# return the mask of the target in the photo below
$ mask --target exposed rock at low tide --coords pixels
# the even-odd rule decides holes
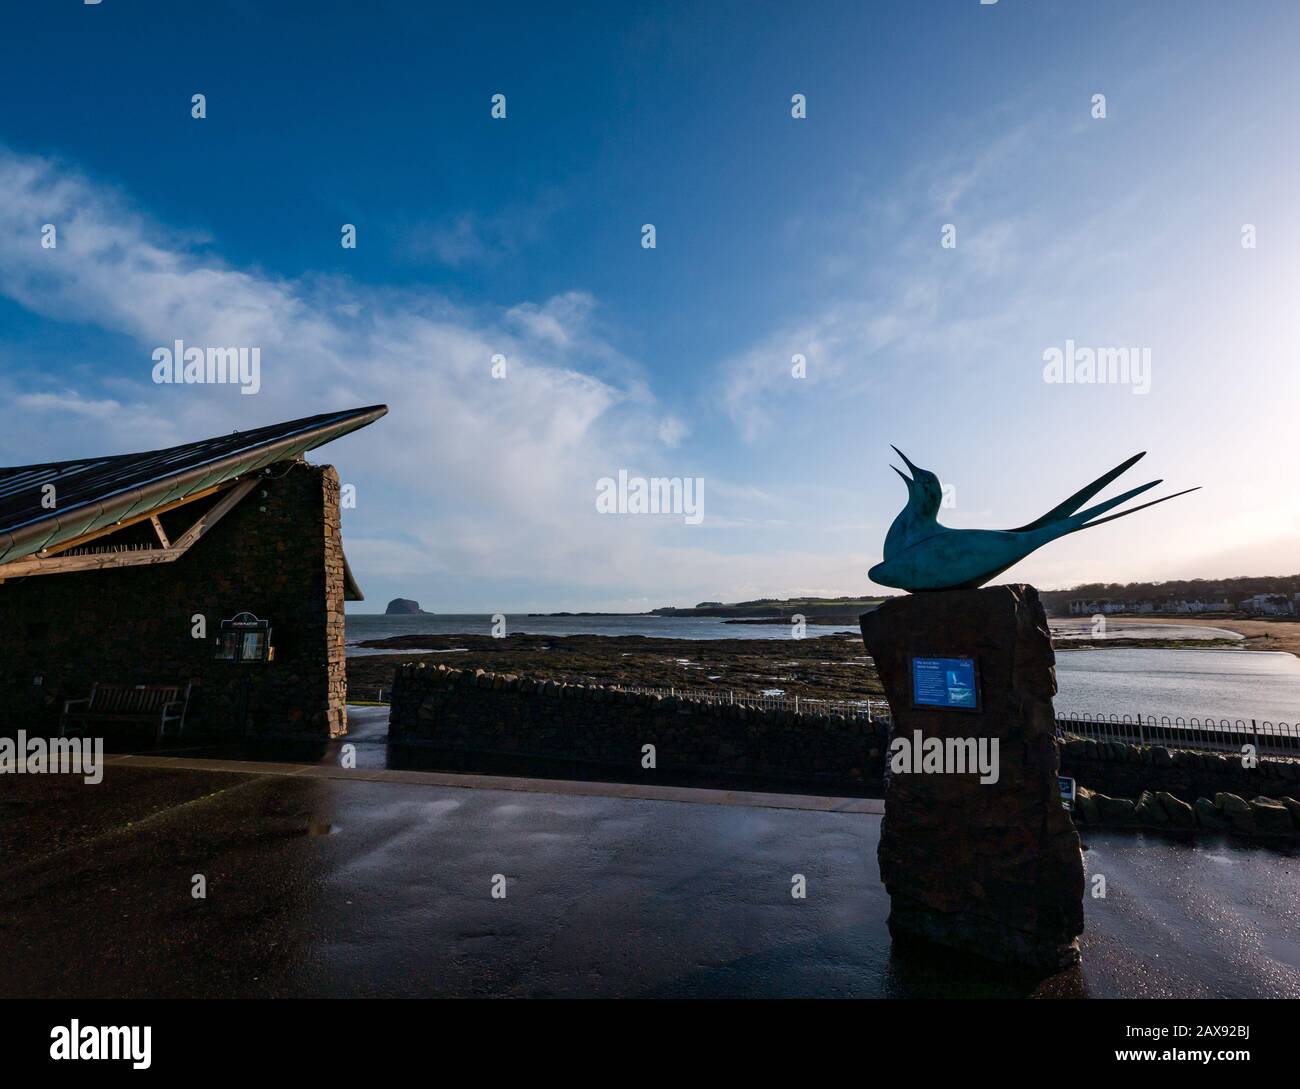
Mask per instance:
[[[410,599],[397,598],[389,602],[384,615],[433,615],[422,610],[418,602]]]
[[[348,685],[355,694],[390,687],[395,669],[400,663],[425,661],[431,667],[441,662],[455,667],[550,678],[575,683],[685,689],[719,689],[751,694],[777,688],[787,697],[851,700],[881,696],[880,684],[858,636],[825,636],[778,640],[732,639],[696,640],[642,636],[550,635],[515,633],[499,639],[488,634],[408,635],[367,641],[358,645],[369,650],[390,650],[392,655],[372,654],[348,658]]]

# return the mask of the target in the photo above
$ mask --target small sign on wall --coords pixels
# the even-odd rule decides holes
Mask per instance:
[[[913,706],[975,711],[980,709],[979,680],[976,660],[969,657],[912,657],[911,662],[912,686]]]
[[[258,618],[250,612],[241,612],[231,619],[221,621],[215,659],[243,663],[274,661],[274,650],[270,642],[270,621]]]

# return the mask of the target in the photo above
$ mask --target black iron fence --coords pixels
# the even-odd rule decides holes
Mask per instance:
[[[611,685],[607,687],[635,693],[674,697],[708,703],[738,705],[766,710],[780,710],[811,714],[839,714],[848,717],[862,717],[870,721],[890,718],[889,705],[884,699],[832,700],[764,693],[746,693],[728,689]],[[391,686],[363,688],[358,686],[348,686],[348,703],[387,703],[391,695]],[[597,684],[596,680],[582,683]]]
[[[1300,758],[1300,723],[1238,718],[1234,719],[1192,716],[1092,714],[1067,713],[1057,715],[1058,728],[1073,735],[1100,740],[1216,752],[1240,752],[1244,745],[1253,745],[1257,754]]]
[[[837,714],[855,718],[860,717],[870,721],[890,718],[889,704],[884,699],[831,700],[773,693],[745,693],[727,689],[696,689],[676,687],[645,687],[618,685],[621,690],[637,693],[670,696],[701,702],[738,705],[764,710],[812,714]]]
[[[1058,730],[1080,737],[1139,745],[1153,745],[1213,752],[1240,752],[1243,745],[1253,745],[1257,754],[1300,758],[1300,721],[1293,723],[1271,720],[1142,714],[1097,714],[1064,712],[1057,715]],[[836,714],[873,721],[888,721],[891,717],[889,705],[884,699],[831,700],[772,693],[752,693],[716,688],[645,687],[616,685],[624,691],[675,697],[704,702],[740,705],[761,710],[814,714]],[[351,685],[348,692],[349,703],[388,703],[392,687],[360,688]]]

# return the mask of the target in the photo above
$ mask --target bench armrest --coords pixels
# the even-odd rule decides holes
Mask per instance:
[[[64,714],[68,714],[75,705],[85,705],[88,707],[90,703],[90,697],[65,701],[63,711]]]

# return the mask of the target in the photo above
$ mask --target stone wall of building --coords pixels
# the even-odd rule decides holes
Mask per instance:
[[[0,583],[0,727],[33,731],[56,731],[63,701],[88,696],[92,683],[195,684],[186,729],[197,734],[259,733],[327,737],[346,732],[343,614],[344,573],[338,510],[339,481],[333,467],[293,463],[274,466],[254,489],[177,562],[13,579]],[[245,610],[271,622],[274,662],[242,665],[214,659],[219,622]],[[183,507],[162,517],[173,540],[195,518],[192,508]],[[196,615],[206,618],[206,638],[193,637]]]
[[[347,688],[345,637],[345,561],[342,543],[339,478],[333,466],[323,466],[320,473],[321,505],[319,516],[315,514],[315,497],[312,495],[312,516],[319,519],[323,532],[323,572],[324,654],[326,666],[326,698],[324,716],[309,727],[309,733],[318,734],[327,731],[330,736],[339,736],[347,732],[346,692]]]
[[[653,744],[657,770],[703,771],[827,783],[856,784],[882,775],[881,747],[876,725],[859,718],[765,710],[679,698],[640,694],[602,686],[570,685],[515,676],[420,665],[404,665],[396,671],[391,698],[389,737],[394,742],[428,741],[448,750],[581,761],[633,769],[642,768],[643,746]]]

